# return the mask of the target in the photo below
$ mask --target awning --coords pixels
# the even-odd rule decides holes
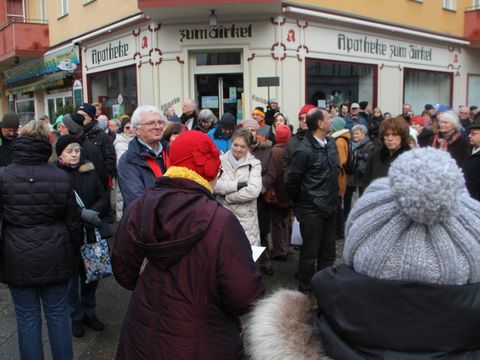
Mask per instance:
[[[19,86],[5,89],[6,95],[13,95],[40,90],[52,87],[60,86],[64,84],[64,80],[69,73],[66,71],[60,71],[55,73],[44,76],[41,80]]]

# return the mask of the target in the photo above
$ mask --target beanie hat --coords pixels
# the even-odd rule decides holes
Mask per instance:
[[[290,128],[286,125],[281,124],[276,127],[275,138],[276,142],[281,144],[286,143],[290,140],[291,136],[291,132]]]
[[[81,107],[79,107],[79,110],[83,110],[86,113],[93,119],[95,119],[96,115],[96,110],[95,106],[92,105],[87,103],[83,103]]]
[[[80,144],[80,140],[76,136],[70,135],[63,135],[65,136],[60,136],[57,141],[55,147],[56,152],[58,157],[60,157],[63,151],[69,144],[76,143]]]
[[[480,281],[480,215],[478,211],[480,203],[470,197],[466,189],[462,172],[448,153],[432,148],[418,148],[403,153],[392,163],[387,177],[376,180],[369,186],[355,204],[346,223],[346,241],[343,256],[347,265],[353,266],[355,271],[364,275],[381,279],[449,285],[462,285]]]
[[[219,127],[223,128],[234,129],[235,129],[236,125],[236,120],[232,113],[227,112],[223,114],[219,122]]]
[[[80,125],[77,121],[81,119],[77,116],[79,116],[84,119],[84,118],[81,114],[77,114],[73,113],[75,114],[70,114],[64,115],[62,122],[66,126],[69,131],[70,134],[77,134],[81,132],[83,128],[83,119],[81,124]],[[74,118],[78,120],[74,122]]]
[[[4,115],[1,122],[1,127],[5,129],[18,129],[20,124],[20,118],[17,113],[12,112],[8,112],[4,114]]]
[[[361,101],[359,104],[361,110],[365,110],[366,109],[368,105],[368,101]]]
[[[423,116],[415,115],[410,120],[411,124],[416,123],[422,126],[423,128],[425,125],[425,118],[421,117]]]
[[[260,127],[259,126],[258,122],[252,119],[248,118],[239,123],[239,124],[242,128],[246,128],[250,127],[255,129],[258,131]]]
[[[263,107],[257,107],[253,110],[252,115],[258,115],[264,118],[265,117],[265,113]]]
[[[433,105],[431,104],[426,104],[424,107],[424,109],[428,111],[430,110],[435,109]]]
[[[170,153],[170,161],[172,166],[176,166],[185,167],[195,172],[208,181],[211,181],[215,179],[218,173],[221,163],[219,156],[221,156],[216,146],[212,140],[208,135],[196,130],[182,132],[171,144]]]
[[[345,128],[345,120],[342,118],[337,116],[332,119],[332,130],[335,131],[341,130]]]
[[[443,112],[449,111],[450,109],[449,105],[445,104],[436,104],[435,107],[436,111],[440,113]]]
[[[310,104],[305,104],[300,110],[298,114],[299,117],[308,113],[311,109],[315,108],[315,106]]]

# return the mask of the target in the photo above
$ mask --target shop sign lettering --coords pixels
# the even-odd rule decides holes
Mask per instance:
[[[161,104],[161,109],[164,113],[170,106],[172,106],[180,102],[180,97],[177,97],[162,105]]]
[[[392,59],[407,59],[431,62],[432,60],[432,48],[426,46],[411,44],[403,44],[387,43],[382,39],[365,36],[350,37],[340,32],[337,37],[337,49],[349,53],[361,53],[371,55],[375,55]]]
[[[180,42],[184,42],[184,40],[195,40],[218,39],[250,38],[252,37],[252,25],[240,26],[233,24],[231,25],[220,25],[216,27],[212,28],[194,29],[180,29],[179,32],[180,38]]]
[[[116,60],[120,58],[124,58],[129,56],[129,44],[120,40],[117,42],[110,42],[103,47],[99,49],[95,48],[91,51],[91,63],[94,65],[100,65],[106,62],[111,62]]]

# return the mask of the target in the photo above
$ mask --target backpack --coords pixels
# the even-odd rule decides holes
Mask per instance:
[[[353,150],[352,142],[350,139],[348,142],[348,150],[347,161],[345,165],[344,166],[344,170],[347,175],[351,175],[355,173],[356,165],[356,153],[354,149]]]

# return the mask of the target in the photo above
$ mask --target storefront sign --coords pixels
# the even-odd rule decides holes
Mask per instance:
[[[43,57],[26,63],[4,71],[5,80],[8,85],[14,84],[13,83],[56,72],[58,70],[58,66],[62,61],[66,60],[72,64],[80,64],[77,46],[72,45],[59,51],[46,55]]]
[[[161,109],[164,113],[170,106],[172,106],[180,102],[180,97],[177,97],[162,105],[161,104]]]
[[[428,62],[432,62],[432,47],[418,45],[414,44],[396,43],[387,43],[384,39],[374,38],[366,36],[347,35],[343,33],[339,33],[337,37],[337,49],[349,53],[359,53],[377,55],[383,57],[387,57],[390,59],[410,59]]]
[[[127,61],[133,62],[133,55],[135,52],[135,40],[133,36],[125,36],[127,37],[118,38],[114,40],[91,47],[87,47],[86,55],[85,57],[87,69],[119,63]]]
[[[220,25],[216,27],[212,28],[190,29],[179,29],[180,38],[180,42],[184,42],[184,40],[195,40],[218,39],[223,39],[246,38],[252,38],[252,24],[240,26],[233,24],[231,25]]]

